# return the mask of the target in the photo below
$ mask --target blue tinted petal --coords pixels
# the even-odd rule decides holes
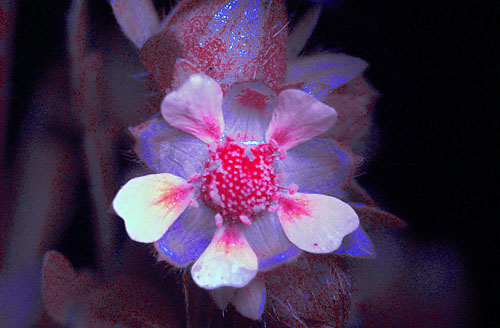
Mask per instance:
[[[244,316],[253,320],[259,320],[263,312],[266,300],[266,290],[264,281],[258,278],[254,278],[249,284],[242,288],[237,289],[236,295],[234,297],[231,302],[235,307],[238,312]]]
[[[239,288],[225,286],[224,287],[220,287],[212,290],[208,290],[209,294],[210,294],[217,305],[221,310],[224,310],[235,295],[238,289]]]
[[[364,230],[359,226],[355,231],[348,235],[343,239],[341,247],[334,252],[337,254],[350,256],[357,257],[375,257],[375,251],[373,246],[368,236]]]
[[[134,128],[133,133],[136,140],[136,145],[135,150],[138,156],[144,161],[155,171],[159,173],[170,173],[175,175],[187,179],[194,173],[199,173],[207,157],[207,148],[205,144],[196,138],[169,125],[163,118],[156,116],[145,124],[141,124],[145,127],[141,129]]]
[[[185,267],[197,259],[207,247],[211,240],[216,228],[214,221],[214,217],[215,213],[200,203],[199,208],[195,209],[189,206],[184,213],[178,218],[163,237],[156,242],[157,250],[162,252],[160,257],[164,259],[169,263],[177,267]]]
[[[369,65],[361,59],[343,54],[330,54],[326,53],[313,56],[302,57],[294,61],[288,66],[286,78],[286,83],[301,82],[305,82],[305,86],[303,90],[320,99],[323,100],[326,95],[325,88],[329,89],[337,87],[360,75]]]
[[[298,185],[298,191],[305,193],[323,194],[345,199],[346,195],[346,188],[348,181],[352,178],[356,166],[356,162],[352,154],[347,147],[343,146],[334,140],[323,138],[315,138],[290,149],[287,153],[284,161],[279,161],[278,165],[282,172],[283,179],[281,183],[284,187],[288,187],[293,183]]]
[[[275,213],[269,212],[264,212],[261,216],[254,220],[251,225],[242,227],[248,242],[258,257],[259,265],[259,270],[270,270],[281,263],[286,261],[299,255],[300,251],[288,240]]]
[[[292,245],[282,252],[270,257],[265,257],[259,258],[259,270],[264,271],[268,271],[276,267],[280,264],[289,260],[295,258],[300,255],[300,250],[293,245]]]
[[[245,83],[235,84],[229,91],[224,100],[223,107],[223,111],[226,133],[230,136],[243,140],[251,140],[264,141],[266,131],[272,116],[272,110],[275,100],[275,92],[258,82],[247,82]]]

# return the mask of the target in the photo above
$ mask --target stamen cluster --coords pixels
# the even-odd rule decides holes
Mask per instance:
[[[277,182],[276,170],[273,162],[277,152],[270,144],[255,144],[250,145],[239,143],[227,136],[223,141],[217,143],[214,149],[209,149],[209,158],[205,164],[201,177],[200,197],[207,206],[217,211],[216,221],[218,225],[224,220],[231,222],[240,221],[245,224],[250,224],[253,217],[265,210],[270,206],[274,196],[279,189]]]

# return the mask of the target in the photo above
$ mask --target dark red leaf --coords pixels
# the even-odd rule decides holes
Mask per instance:
[[[73,309],[76,303],[78,298],[82,296],[91,285],[91,280],[87,275],[79,276],[70,263],[63,255],[55,251],[50,251],[45,254],[42,271],[42,294],[46,309],[51,316],[59,322],[64,323],[69,319],[70,313]]]
[[[348,191],[350,201],[354,203],[358,203],[365,204],[371,206],[377,206],[377,204],[371,197],[365,189],[361,187],[357,181],[354,180],[353,179],[347,188],[347,193]]]
[[[264,274],[266,280],[267,296],[266,318],[270,321],[281,324],[276,326],[303,327],[326,324],[332,327],[344,327],[346,323],[350,301],[350,285],[344,271],[341,258],[334,255],[321,255],[304,253],[298,260],[292,263],[283,265],[274,270]]]
[[[166,31],[156,34],[149,38],[140,50],[140,59],[148,71],[152,73],[154,79],[159,85],[161,90],[164,91],[171,86],[175,63],[178,58],[184,58],[185,54],[184,49],[180,42],[174,33],[167,29]]]
[[[182,84],[190,75],[200,73],[200,70],[196,68],[193,64],[186,60],[181,60],[181,59],[176,62],[174,69],[172,87],[173,88],[175,89],[181,86]]]
[[[338,119],[335,125],[332,129],[334,138],[345,143],[356,153],[365,155],[366,140],[370,125],[372,109],[379,95],[374,88],[370,86],[363,76],[359,76],[346,83],[330,91],[324,102],[335,109],[338,114]]]
[[[172,302],[168,294],[164,292],[157,286],[151,286],[146,282],[132,275],[121,275],[116,278],[106,282],[91,290],[83,303],[83,308],[86,314],[86,327],[95,327],[97,323],[106,322],[116,324],[121,323],[125,323],[127,327],[154,327],[169,328],[182,327],[182,317]]]
[[[390,213],[384,211],[377,207],[360,204],[354,204],[350,203],[351,207],[356,211],[360,219],[360,223],[363,228],[369,231],[371,230],[386,229],[397,229],[404,228],[407,224],[403,221],[394,215]]]
[[[194,283],[191,277],[190,271],[185,271],[183,275],[183,285],[185,296],[185,301],[187,321],[187,328],[206,328],[212,327],[223,328],[239,328],[243,327],[248,328],[261,328],[261,322],[252,320],[244,317],[237,313],[233,306],[229,305],[225,311],[220,310],[212,299],[207,291],[201,288]]]
[[[160,32],[149,39],[142,48],[140,55],[144,65],[152,74],[162,89],[172,87],[173,66],[177,58],[185,59],[192,63],[196,69],[221,82],[224,90],[237,81],[261,80],[272,87],[276,87],[283,82],[286,68],[285,46],[287,31],[287,20],[284,1],[263,2],[255,7],[244,1],[227,6],[228,1],[219,0],[215,1],[190,0],[181,2],[164,23]],[[250,24],[256,25],[249,28]],[[239,36],[245,33],[245,37]]]
[[[222,312],[210,298],[206,290],[203,290],[194,283],[191,277],[190,271],[185,271],[182,278],[185,299],[185,303],[187,322],[187,328],[216,327],[222,327],[224,323],[223,318],[221,314]]]
[[[64,324],[69,323],[78,324],[84,327],[114,327],[118,324],[124,324],[128,327],[150,327],[173,328],[182,326],[183,317],[171,300],[175,298],[169,295],[167,290],[154,286],[132,274],[122,274],[105,281],[97,285],[89,272],[77,273],[66,258],[61,254],[55,251],[50,251],[45,256],[43,267],[42,286],[43,299],[48,313],[57,321]]]

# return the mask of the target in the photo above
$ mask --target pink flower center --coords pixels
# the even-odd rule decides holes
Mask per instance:
[[[209,150],[209,158],[204,167],[201,177],[200,197],[207,206],[217,211],[220,215],[218,220],[222,219],[228,222],[240,221],[245,224],[250,224],[254,216],[267,209],[271,203],[274,196],[279,189],[273,161],[276,156],[276,150],[269,144],[248,145],[239,143],[227,136],[224,141],[217,143],[215,150]]]

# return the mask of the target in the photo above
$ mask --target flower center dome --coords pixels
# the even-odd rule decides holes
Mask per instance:
[[[255,215],[267,209],[279,188],[277,184],[277,178],[273,161],[276,156],[275,151],[271,145],[267,144],[248,145],[237,142],[227,136],[224,141],[218,142],[215,149],[209,149],[209,158],[205,164],[201,177],[200,197],[207,206],[217,211],[223,219],[230,222],[240,220],[245,224],[250,224],[250,219]]]

